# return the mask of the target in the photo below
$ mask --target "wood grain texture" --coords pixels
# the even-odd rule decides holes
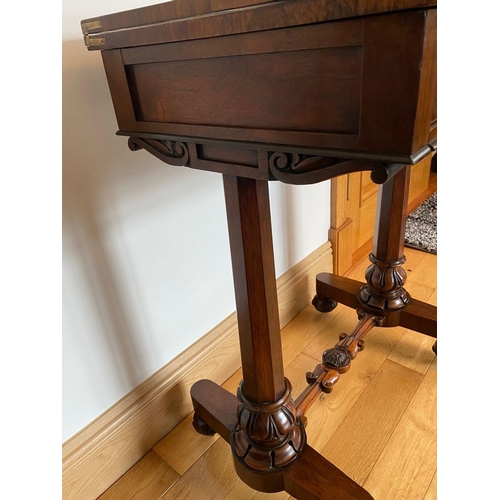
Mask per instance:
[[[434,289],[416,282],[407,283],[405,287],[412,297],[413,298],[427,302],[433,293]]]
[[[313,368],[318,361],[300,353],[303,349],[335,316],[318,313],[311,305],[305,309],[288,325],[282,331],[282,341],[284,357],[285,375],[291,382],[294,389],[294,394],[298,395],[306,385],[305,373]],[[197,433],[192,426],[193,413],[191,413],[161,441],[153,449],[180,474],[184,474],[208,449],[219,437],[218,435],[211,437],[203,436]],[[222,387],[234,394],[242,378],[241,368],[224,382]]]
[[[348,205],[350,211],[348,216],[351,218],[353,226],[352,247],[355,249],[352,255],[352,268],[348,270],[350,275],[355,268],[357,271],[352,277],[358,280],[364,279],[364,275],[365,269],[360,264],[365,261],[371,250],[372,242],[373,227],[368,229],[370,237],[364,243],[360,242],[365,239],[365,236],[360,240],[359,223],[356,218],[359,217],[358,212],[353,211],[350,201]],[[431,171],[428,180],[428,185],[424,190],[419,193],[417,189],[411,189],[415,183],[414,178],[414,171],[418,165],[412,166],[412,172],[410,180],[410,189],[408,211],[409,214],[437,190],[437,175]],[[405,248],[405,254],[407,257],[405,268],[409,274],[412,270],[412,266],[416,256],[423,257],[424,253],[410,248]],[[355,181],[355,176],[361,174],[351,174],[350,189],[356,188]],[[334,205],[338,204],[340,200],[331,198],[332,210],[334,210]],[[373,214],[369,216],[373,222],[375,214],[373,210]],[[422,174],[422,170],[418,171]],[[412,192],[414,197],[412,199]]]
[[[387,358],[420,373],[425,374],[434,360],[435,356],[431,349],[435,339],[411,330],[407,330],[394,349]],[[428,285],[435,285],[436,275],[434,274],[436,257],[428,259],[425,252],[407,248],[405,250],[408,260],[405,266],[408,270],[408,280],[406,288],[413,298],[432,304],[436,293],[436,289]],[[426,281],[427,285],[422,285],[417,281],[421,276],[425,276],[429,274],[434,277],[434,281],[430,280]]]
[[[128,79],[135,92],[136,117],[139,121],[159,123],[176,123],[248,128],[259,128],[357,134],[361,83],[361,48],[353,47],[251,55],[142,64],[128,66]],[[324,85],[325,79],[331,82],[329,86]],[[253,75],[263,75],[255,79]]]
[[[132,130],[135,126],[136,118],[133,110],[133,106],[120,49],[111,51],[102,52],[103,63],[106,75],[119,128],[125,130]]]
[[[284,492],[274,493],[272,494],[259,492],[254,490],[249,487],[244,483],[242,481],[238,481],[228,494],[224,498],[223,500],[285,500],[289,497],[288,493]]]
[[[423,500],[437,500],[437,473],[436,471],[433,478],[425,495]]]
[[[385,361],[383,365],[347,415],[322,451],[324,456],[333,462],[359,484],[363,484],[391,436],[398,422],[419,386],[423,376],[392,361]],[[394,384],[396,378],[400,383]],[[376,428],[376,433],[372,432]]]
[[[284,365],[286,367],[293,361],[326,326],[335,321],[338,311],[336,310],[328,314],[319,313],[312,305],[310,305],[300,313],[294,320],[294,321],[282,330],[282,338]]]
[[[341,176],[331,179],[330,190],[331,199],[337,200],[337,203],[333,204],[330,216],[331,220],[330,228],[338,228],[345,224],[348,218],[347,211],[347,202],[349,195],[349,174]]]
[[[152,449],[175,470],[179,475],[183,475],[196,461],[200,457],[211,447],[213,443],[219,439],[219,435],[210,436],[202,435],[196,432],[192,424],[193,420],[193,413],[190,414]]]
[[[304,500],[374,500],[368,492],[355,482],[339,469],[333,465],[315,450],[311,447],[307,446],[303,453],[304,458],[303,463],[295,462],[291,465],[285,476],[285,483],[286,491],[290,493],[297,498]]]
[[[430,143],[428,142],[437,135],[437,126],[435,130],[433,122],[437,117],[437,9],[426,11],[423,56],[421,64],[421,72],[419,86],[419,91],[416,116],[418,117],[416,121],[413,136],[413,148],[418,149],[424,144]],[[432,128],[432,136],[430,134]]]
[[[418,266],[414,267],[411,277],[412,281],[428,287],[434,288],[437,280],[437,272],[436,268],[433,264],[435,260],[435,256],[431,254],[423,252],[419,252],[424,255],[422,255],[422,259]]]
[[[408,202],[409,207],[412,205],[413,201],[417,199],[420,195],[426,191],[430,183],[430,172],[432,156],[430,155],[424,159],[416,165],[413,165],[410,180],[409,194],[408,196],[409,204]]]
[[[329,238],[332,246],[333,266],[333,274],[343,275],[346,271],[352,267],[352,257],[354,244],[352,230],[352,220],[348,216],[348,205],[350,174],[331,179],[331,206]]]
[[[238,329],[245,391],[244,395],[254,401],[273,402],[282,397],[285,391],[285,387],[275,274],[268,182],[225,175],[223,177],[231,254],[238,323]]]
[[[438,297],[437,286],[436,288],[432,294],[427,301],[430,304],[437,306],[437,301]]]
[[[234,470],[230,447],[223,439],[218,439],[210,448],[182,477],[163,497],[164,500],[212,500],[216,498],[223,498],[231,489],[235,484],[238,478]]]
[[[436,383],[437,361],[433,362],[410,404],[401,419],[377,461],[364,485],[376,498],[388,498],[396,500],[401,500],[411,498],[423,498],[427,491],[436,471]]]
[[[408,329],[389,356],[388,359],[417,372],[425,374],[434,360],[436,355],[432,352],[432,346],[435,342],[434,338],[424,335]]]
[[[315,360],[303,354],[299,354],[285,369],[285,375],[290,381],[294,389],[293,394],[297,395],[306,387],[307,383],[305,377],[305,373],[313,368],[317,364]],[[240,480],[239,480],[225,498],[227,500],[253,500],[270,499],[283,500],[287,498],[288,494],[283,492],[272,494],[263,493],[253,490]],[[289,337],[288,341],[284,341],[284,345],[291,343]]]
[[[112,30],[178,19],[188,17],[198,16],[223,10],[228,10],[250,6],[268,2],[273,0],[197,0],[183,1],[176,0],[152,5],[147,7],[143,7],[129,10],[118,13],[105,15],[95,18],[83,20],[82,24],[91,23],[98,19],[101,26],[93,28],[88,30],[89,33],[95,33]]]
[[[364,173],[349,174],[348,188],[338,177],[331,180],[331,228],[329,236],[332,246],[334,273],[343,274],[351,270],[369,254],[373,239],[377,198],[372,194],[376,192],[376,185],[370,181],[368,176]],[[437,190],[436,175],[430,172],[431,156],[412,166],[410,177],[410,183],[408,199],[408,214]],[[364,280],[365,269],[358,267],[359,273],[355,275],[353,279]],[[411,268],[410,262],[404,265],[408,272]],[[340,221],[350,221],[342,226]],[[405,249],[405,253],[408,258],[408,249]]]
[[[150,451],[123,476],[107,490],[104,494],[99,497],[99,500],[158,500],[165,494],[180,477],[172,468],[153,451]]]
[[[347,373],[343,374],[332,393],[326,397],[321,397],[309,410],[307,414],[308,422],[308,441],[317,451],[322,451],[332,435],[344,420],[349,412],[360,396],[370,384],[388,356],[403,334],[405,329],[396,328],[388,329],[374,328],[365,339],[366,350],[358,355]],[[355,312],[345,306],[339,305],[337,309],[341,309],[335,320],[322,330],[303,352],[319,362],[324,350],[336,344],[339,333],[351,331],[358,322]],[[325,422],[328,422],[328,431],[326,431]]]
[[[232,314],[183,353],[144,382],[101,416],[63,444],[63,500],[94,500],[192,412],[189,389],[196,380],[208,378],[221,384],[236,371],[240,365],[238,348],[236,315]],[[331,270],[330,244],[327,242],[277,279],[280,320],[282,327],[307,306],[314,292],[315,276],[320,270]],[[314,311],[319,325],[330,319]],[[182,458],[175,465],[182,471],[184,466]],[[300,334],[296,332],[292,337],[300,340]],[[315,335],[313,328],[308,335]],[[187,457],[193,456],[186,449]],[[296,348],[290,348],[292,352],[296,352]],[[199,449],[193,444],[194,450]]]
[[[338,228],[330,228],[329,233],[329,239],[332,245],[333,267],[333,273],[342,276],[352,267],[353,257],[353,228],[352,219],[348,219],[346,223]]]
[[[428,36],[426,10],[394,12],[408,8],[406,1],[391,2],[385,15],[346,19],[342,15],[329,23],[324,11],[338,8],[338,2],[307,1],[309,17],[319,16],[316,24],[294,17],[295,22],[280,29],[265,29],[238,31],[223,37],[225,14],[219,13],[206,17],[204,27],[213,22],[213,34],[177,41],[156,39],[160,25],[151,25],[105,33],[108,49],[115,46],[111,41],[115,37],[128,39],[124,50],[104,50],[117,55],[113,60],[103,57],[121,131],[163,134],[176,136],[267,144],[285,144],[292,147],[322,148],[329,151],[344,150],[381,155],[388,158],[395,155],[409,159],[404,163],[413,163],[431,152],[427,139],[432,122],[431,103],[434,93],[432,68],[435,63],[435,38]],[[245,13],[261,16],[268,7],[277,8],[285,17],[307,6],[302,0],[269,3],[249,8]],[[365,6],[345,4],[344,9],[362,12]],[[160,30],[160,38],[166,34],[163,28],[173,25],[166,23]],[[385,2],[373,2],[377,11]]]
[[[403,269],[403,240],[411,166],[434,149],[435,111],[435,16],[435,0],[395,0],[326,2],[322,0],[286,0],[255,5],[228,3],[224,5],[193,0],[192,11],[200,14],[185,18],[175,6],[150,8],[94,20],[84,31],[90,49],[104,49],[104,62],[119,124],[123,135],[154,133],[176,135],[179,146],[174,153],[156,137],[130,139],[131,149],[142,147],[168,163],[223,172],[238,316],[238,330],[244,382],[237,394],[242,405],[232,443],[241,460],[234,462],[241,479],[258,490],[277,491],[282,488],[304,500],[368,499],[370,495],[307,445],[302,426],[292,417],[296,405],[290,397],[291,388],[284,375],[267,184],[262,178],[261,161],[265,156],[264,174],[291,183],[319,182],[341,172],[358,171],[360,151],[370,159],[395,162],[396,175],[379,187],[374,245],[366,285],[352,294],[353,280],[331,284],[333,300],[337,289],[351,297],[344,303],[357,308],[357,297],[366,313],[375,310],[384,315],[384,326],[400,325],[436,336],[435,308],[419,300],[410,300],[403,286],[407,277]],[[236,423],[236,397],[209,380],[198,381],[191,389],[198,431],[205,432],[203,419],[227,441]],[[248,152],[249,142],[257,147],[258,165],[254,153],[231,155],[231,161],[251,163],[229,166],[197,155],[205,149],[191,138],[222,141],[206,148],[209,154],[229,141]],[[380,340],[383,355],[375,379],[384,381],[384,366],[421,380],[423,374],[385,358],[405,333],[400,326]],[[352,45],[324,45],[324,30],[351,29],[353,37],[362,36]],[[274,144],[306,149],[321,148],[320,160],[300,158],[288,166],[290,152],[275,151]],[[384,437],[375,442],[373,454],[366,457],[364,467],[368,470],[387,442]],[[370,202],[372,186],[364,182],[361,175],[360,205]],[[338,154],[353,165],[351,169],[330,165],[329,156]],[[403,407],[389,414],[382,435],[395,426]],[[370,398],[371,381],[348,413]],[[173,55],[172,47],[150,47],[178,41],[181,57]],[[168,424],[149,418],[147,422],[157,433]],[[199,463],[222,443],[218,439],[196,462]],[[270,432],[269,420],[284,422],[278,431]],[[130,64],[125,65],[120,48],[139,47],[126,53]],[[115,22],[124,29],[106,31],[106,22]],[[192,49],[199,39],[206,39],[198,55]],[[146,140],[155,141],[166,153],[162,156]],[[287,160],[275,168],[267,156]],[[288,463],[298,457],[282,474],[274,468]],[[241,462],[268,474],[253,474]],[[308,362],[306,351],[315,339],[297,356]],[[97,38],[86,31],[92,29],[102,30]],[[364,234],[360,223],[349,229]],[[218,485],[226,492],[231,490],[230,483]],[[420,283],[419,293],[425,293],[426,283]],[[332,482],[340,487],[337,492],[328,487]],[[404,375],[406,392],[412,387]],[[193,496],[182,492],[176,498]],[[308,30],[312,37],[300,38]],[[192,369],[184,378],[191,381]]]
[[[362,44],[362,20],[351,20],[340,23],[326,23],[321,25],[303,26],[270,31],[263,36],[262,33],[248,33],[231,36],[231,44],[224,37],[217,37],[207,40],[196,40],[139,47],[127,48],[122,50],[122,56],[125,65],[141,64],[156,62],[175,61],[227,57],[240,55],[245,56],[259,54],[267,54],[278,53],[301,50],[324,49],[335,47],[354,47]]]
[[[408,284],[421,284],[413,275],[414,272],[422,262],[427,254],[424,252],[411,248],[405,247],[404,251],[406,258],[405,268],[406,268],[408,275]],[[426,266],[427,272],[434,274],[436,266],[435,260],[431,259],[426,262]],[[434,282],[428,282],[428,285],[433,289],[436,285],[435,280]]]
[[[89,47],[90,50],[109,48],[138,46],[237,34],[296,26],[393,11],[436,6],[436,0],[386,0],[374,2],[369,0],[346,0],[342,2],[335,2],[320,0],[295,0],[271,2],[263,5],[222,12],[217,15],[197,16],[142,26],[142,15],[150,17],[150,22],[159,18],[145,8],[142,12],[130,16],[125,22],[133,28],[106,32],[106,47]],[[116,27],[123,23],[124,13],[115,13]],[[104,36],[95,30],[96,34],[89,37]],[[110,18],[106,21],[102,18],[102,23],[112,22]],[[100,19],[94,17],[93,21]]]
[[[347,425],[350,413],[375,379],[384,361],[401,347],[399,340],[409,332],[402,329],[384,329],[376,328],[366,337],[367,347],[356,359],[351,368],[342,378],[331,395],[319,399],[308,413],[308,439],[318,452],[322,450],[341,425]],[[299,391],[305,381],[304,372],[316,363],[323,347],[335,344],[338,335],[356,323],[355,313],[340,305],[331,313],[333,321],[319,322],[316,318],[328,318],[329,314],[320,314],[310,305],[282,331],[284,353],[289,352],[289,357],[285,356],[285,374]],[[380,468],[387,476],[387,482],[396,479],[405,491],[405,500],[435,500],[436,476],[430,481],[427,490],[423,486],[412,491],[407,486],[418,477],[421,463],[434,460],[435,449],[421,450],[417,444],[417,457],[412,458],[413,439],[408,443],[398,439],[399,453],[410,453],[410,464],[399,479],[403,457],[399,460],[387,461]],[[173,452],[185,446],[191,450],[191,463],[188,468],[196,464],[213,442],[213,438],[203,436],[207,443],[197,449],[191,445],[191,440],[197,440],[197,436],[190,428],[190,419],[181,425],[185,432],[176,432],[172,438],[166,437]],[[430,428],[421,426],[421,416],[416,420],[405,413],[418,407],[423,392],[436,390],[422,382],[394,431],[394,435],[400,432],[400,426],[411,428],[411,433],[420,436],[422,430],[425,441]],[[262,500],[284,500],[291,497],[283,493],[269,494],[254,492],[238,480],[231,489],[215,494],[214,498]],[[413,249],[408,249],[408,262],[415,270],[426,254]],[[234,393],[241,378],[241,370],[237,370],[222,386]],[[404,391],[405,378],[393,377],[391,391]],[[308,345],[317,335],[321,335],[322,341],[311,346],[314,357],[305,354],[303,345]],[[300,334],[309,321],[316,325],[309,330],[299,349],[293,345],[301,340]],[[202,483],[196,482],[196,487],[190,490],[193,499],[204,495]],[[437,259],[433,254],[426,264],[427,271],[434,275]],[[380,422],[367,418],[372,423],[371,432],[376,442]],[[435,399],[433,404],[423,404],[422,413],[435,412]],[[415,335],[407,338],[406,348],[412,350],[411,344],[420,337]],[[427,301],[434,302],[437,295],[435,289]],[[376,499],[394,498],[382,492]],[[427,375],[422,380],[428,385],[430,380]],[[435,436],[435,422],[432,418],[432,430]],[[391,437],[385,446],[397,446],[391,443]],[[343,451],[339,450],[335,457],[342,455]],[[416,376],[422,378],[417,367]],[[230,461],[229,448],[226,458]],[[379,459],[387,455],[382,452]],[[413,278],[410,272],[409,284]]]
[[[379,192],[377,202],[377,210],[372,253],[378,261],[387,262],[394,262],[400,260],[404,254],[404,238],[406,223],[411,166],[407,166],[384,184],[379,186]]]
[[[419,86],[421,74],[421,62],[424,43],[426,11],[400,12],[391,15],[366,18],[364,24],[364,44],[363,89],[361,121],[360,146],[362,150],[379,151],[401,151],[413,150],[413,139],[419,93]],[[430,117],[426,127],[430,130]],[[379,130],[385,130],[382,135]]]

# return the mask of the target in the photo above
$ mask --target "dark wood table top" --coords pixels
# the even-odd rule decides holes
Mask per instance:
[[[82,27],[84,34],[89,34],[89,40],[105,37],[106,45],[97,43],[89,46],[89,50],[99,50],[122,47],[130,47],[185,40],[189,40],[288,27],[412,9],[435,7],[438,0],[282,0],[278,1],[266,0],[175,0],[168,2],[83,20]]]

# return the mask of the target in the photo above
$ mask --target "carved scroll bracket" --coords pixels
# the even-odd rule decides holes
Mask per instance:
[[[199,141],[166,136],[159,134],[140,133],[129,136],[128,142],[129,148],[133,151],[144,149],[169,165],[180,166],[264,180],[278,180],[285,183],[298,185],[318,183],[342,175],[362,171],[370,171],[372,182],[382,185],[406,165],[400,163],[395,163],[375,157],[346,151],[335,153],[339,156],[322,156],[297,152],[271,151],[259,148],[255,151],[250,145],[243,143],[228,143],[212,140],[203,139]],[[203,157],[204,147],[211,147],[211,155],[216,150],[221,158]],[[252,153],[256,160],[255,164],[248,163]],[[244,161],[234,151],[243,151]],[[228,153],[234,160],[227,160]],[[121,131],[119,135],[129,135]]]
[[[188,166],[189,162],[189,152],[187,144],[183,142],[177,141],[148,138],[143,138],[132,136],[128,138],[128,146],[131,151],[135,151],[140,149],[144,149],[166,163],[176,166]]]
[[[371,171],[371,178],[374,183],[378,184],[382,184],[396,174],[405,165],[393,163],[386,163],[381,161],[369,159],[349,159],[337,157],[313,156],[303,154],[280,152],[269,153],[268,166],[272,175],[275,179],[285,183],[294,184],[310,184],[320,182],[337,176],[360,171]]]

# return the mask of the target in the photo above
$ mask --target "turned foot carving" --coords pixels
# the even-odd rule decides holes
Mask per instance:
[[[374,309],[386,310],[388,311],[401,309],[409,302],[410,298],[409,294],[403,287],[407,278],[407,274],[402,266],[406,261],[404,255],[399,261],[385,262],[376,259],[374,255],[370,253],[369,260],[373,263],[368,268],[365,275],[367,284],[362,287],[359,292],[358,297],[361,303]]]
[[[203,435],[211,436],[215,435],[216,432],[200,417],[195,413],[193,417],[193,426],[197,432]]]
[[[330,312],[336,308],[338,304],[339,303],[334,300],[330,299],[321,297],[320,296],[316,294],[312,301],[312,305],[320,312],[326,313]]]
[[[236,393],[239,401],[237,426],[231,436],[231,442],[234,453],[249,468],[258,471],[271,471],[289,464],[296,459],[306,443],[306,437],[303,425],[297,421],[296,405],[291,397],[291,383],[285,378],[286,386],[285,393],[281,399],[273,403],[263,403],[259,404],[249,401],[243,394],[243,382]]]

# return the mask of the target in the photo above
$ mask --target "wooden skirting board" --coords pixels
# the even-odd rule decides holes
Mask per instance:
[[[63,444],[63,500],[95,500],[192,411],[189,393],[191,386],[198,380],[207,378],[221,384],[237,371],[240,366],[236,314],[233,313],[199,340],[133,390],[108,410]],[[282,328],[309,304],[315,293],[315,275],[321,272],[332,272],[332,258],[330,242],[326,242],[283,275],[277,280],[280,322]]]

